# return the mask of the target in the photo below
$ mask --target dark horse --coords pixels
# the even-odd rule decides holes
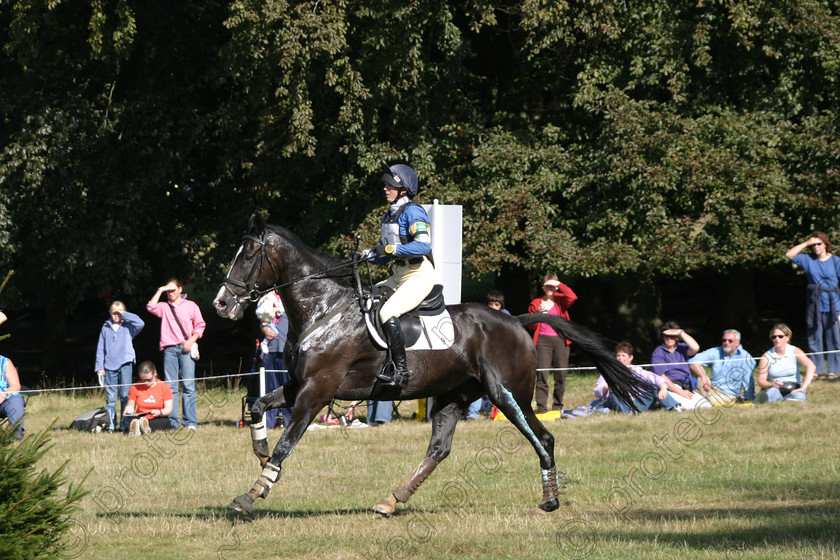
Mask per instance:
[[[432,435],[425,458],[396,489],[371,509],[387,517],[394,513],[397,502],[405,503],[444,458],[449,454],[456,424],[466,405],[485,394],[535,448],[542,471],[543,498],[533,513],[549,512],[559,508],[560,484],[554,458],[554,438],[532,411],[531,402],[535,384],[536,350],[525,325],[545,321],[590,354],[615,394],[627,402],[641,391],[636,378],[609,353],[596,335],[561,318],[547,314],[527,315],[515,318],[478,303],[447,306],[455,335],[450,349],[409,351],[407,361],[412,374],[408,387],[382,385],[375,375],[385,366],[387,353],[373,345],[364,323],[350,261],[336,259],[311,249],[287,229],[266,225],[258,216],[252,216],[247,233],[213,305],[220,316],[240,320],[248,304],[274,289],[279,289],[289,319],[291,348],[287,345],[287,364],[297,385],[292,418],[269,458],[265,426],[252,427],[253,447],[264,469],[250,491],[233,499],[230,508],[251,514],[255,498],[265,498],[280,476],[282,462],[287,458],[319,411],[333,400],[399,400],[434,397]],[[254,407],[254,421],[258,424],[265,407],[284,406],[283,388],[260,399]]]

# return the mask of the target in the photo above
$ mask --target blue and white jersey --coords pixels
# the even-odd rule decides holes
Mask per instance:
[[[429,219],[427,213],[420,205],[413,202],[407,197],[401,197],[382,218],[380,245],[393,246],[394,250],[388,252],[390,256],[373,260],[378,264],[383,264],[392,259],[399,259],[431,256],[431,243]]]

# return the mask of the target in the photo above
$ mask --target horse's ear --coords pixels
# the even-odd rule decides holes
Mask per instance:
[[[248,233],[254,233],[260,236],[264,231],[265,227],[265,223],[259,214],[255,213],[251,215],[248,224]]]

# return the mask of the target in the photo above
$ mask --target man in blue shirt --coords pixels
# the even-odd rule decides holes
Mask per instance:
[[[741,335],[739,331],[732,329],[726,329],[723,334],[721,346],[709,349],[697,354],[689,360],[692,373],[698,378],[698,391],[713,404],[730,404],[735,402],[741,395],[742,388],[745,400],[754,400],[755,394],[753,372],[757,361],[740,345]],[[710,367],[711,371],[711,378],[707,375],[703,366]]]
[[[389,165],[382,163],[385,171],[381,178],[386,200],[391,206],[382,218],[380,242],[378,246],[361,252],[358,257],[362,259],[370,259],[376,264],[393,264],[393,274],[379,285],[391,288],[394,292],[380,310],[380,320],[390,348],[395,371],[392,377],[383,373],[378,376],[386,382],[404,387],[408,385],[410,372],[407,366],[404,340],[399,321],[399,316],[417,307],[431,291],[435,282],[435,271],[431,253],[430,221],[424,209],[413,201],[419,187],[417,176],[412,168],[403,164]]]

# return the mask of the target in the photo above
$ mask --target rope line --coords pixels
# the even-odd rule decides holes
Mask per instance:
[[[88,390],[103,389],[107,387],[120,387],[131,386],[137,382],[128,384],[118,384],[103,386],[98,385],[64,388],[30,389],[30,391],[47,392],[55,392]],[[261,372],[251,372],[193,378],[195,382],[220,379],[224,379],[257,375]],[[558,368],[539,368],[535,371],[588,371],[597,370],[596,366],[574,366],[576,367]],[[655,365],[689,365],[693,363],[689,361],[687,362],[670,362],[666,364],[633,364],[644,368],[651,367]],[[720,360],[708,360],[701,363],[733,362],[748,361],[748,358],[736,358],[738,359]],[[813,356],[840,353],[840,350],[829,351],[804,353],[802,354],[806,356]],[[171,382],[159,378],[159,381],[166,383],[176,383],[181,384],[184,380],[180,378]],[[273,370],[266,369],[265,372],[277,373],[289,371],[285,369]],[[703,365],[698,362],[693,362],[698,365]],[[761,357],[753,359],[757,361]]]
[[[632,364],[644,368],[659,365],[699,365],[716,363],[721,362],[736,362],[749,361],[750,358],[734,358],[732,359],[726,359],[706,360],[702,362],[672,362],[653,364],[654,363],[640,364]],[[550,368],[538,368],[537,371],[569,371],[598,370],[593,366],[585,367]],[[809,353],[803,352],[803,355],[808,356],[824,355],[829,354],[840,353],[840,350],[834,350],[834,351],[812,352]],[[757,362],[764,354],[758,357],[751,357]]]

